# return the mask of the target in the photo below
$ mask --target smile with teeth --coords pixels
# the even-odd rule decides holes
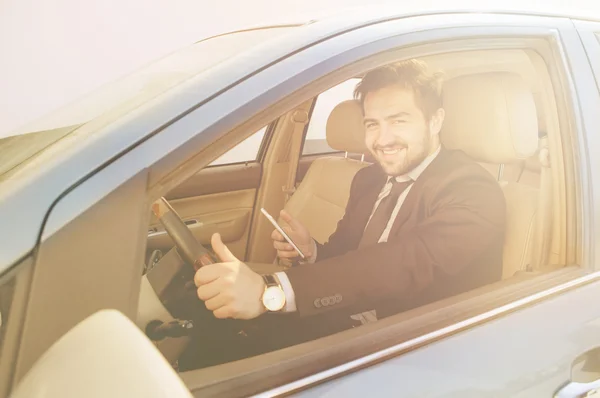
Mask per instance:
[[[402,151],[406,148],[397,147],[395,148],[390,148],[380,149],[380,151],[383,155],[388,156],[394,155],[401,151]]]

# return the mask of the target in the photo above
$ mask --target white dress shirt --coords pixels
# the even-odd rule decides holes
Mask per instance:
[[[440,152],[441,147],[438,147],[436,151],[425,158],[420,164],[410,171],[402,175],[394,177],[397,182],[416,181],[428,166],[430,165]],[[279,281],[286,297],[286,304],[282,312],[293,312],[297,310],[294,292],[288,277],[285,272],[277,272],[275,274]],[[396,205],[393,210],[392,214],[381,236],[377,243],[386,242],[394,222],[400,209],[413,185],[412,183],[403,191],[399,197]],[[383,198],[390,194],[393,185],[391,182],[392,176],[388,176],[387,181],[378,196],[371,213],[367,226]],[[315,263],[317,256],[317,245],[313,239],[313,248],[311,256],[304,262],[311,263]]]

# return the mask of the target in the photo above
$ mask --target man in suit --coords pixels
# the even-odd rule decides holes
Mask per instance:
[[[296,312],[302,317],[327,313],[334,309],[352,309],[353,313],[376,309],[379,318],[500,280],[502,269],[502,252],[505,222],[505,204],[503,194],[497,182],[486,170],[459,151],[448,151],[442,148],[439,135],[445,116],[441,98],[442,83],[439,75],[429,72],[426,64],[417,60],[409,60],[378,68],[366,74],[356,88],[355,95],[363,109],[366,145],[377,162],[358,171],[353,181],[345,214],[326,244],[319,244],[312,239],[306,227],[285,212],[280,215],[289,226],[286,231],[307,257],[305,263],[270,276],[258,275],[232,255],[216,233],[211,244],[222,262],[204,267],[195,274],[198,296],[217,318],[253,319],[266,312]],[[272,235],[279,258],[292,258],[299,255],[275,230]]]

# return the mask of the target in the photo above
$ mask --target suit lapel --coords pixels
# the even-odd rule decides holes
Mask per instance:
[[[395,219],[390,232],[390,236],[395,235],[401,227],[408,219],[415,208],[417,202],[422,196],[422,192],[431,176],[443,172],[442,167],[443,169],[444,160],[446,156],[446,152],[443,148],[434,160],[423,172],[414,183],[407,195]]]
[[[379,166],[376,166],[374,173],[370,176],[361,189],[363,193],[356,203],[356,228],[354,232],[355,242],[353,242],[353,247],[357,248],[361,238],[374,206],[381,191],[387,180],[387,176],[382,171]]]

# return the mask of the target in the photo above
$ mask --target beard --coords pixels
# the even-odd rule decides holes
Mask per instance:
[[[418,166],[427,158],[431,144],[432,139],[428,131],[423,136],[421,142],[410,145],[402,142],[396,142],[385,147],[376,146],[370,151],[386,174],[393,177],[403,175],[409,172]],[[394,156],[387,156],[381,152],[388,148],[401,148]]]

